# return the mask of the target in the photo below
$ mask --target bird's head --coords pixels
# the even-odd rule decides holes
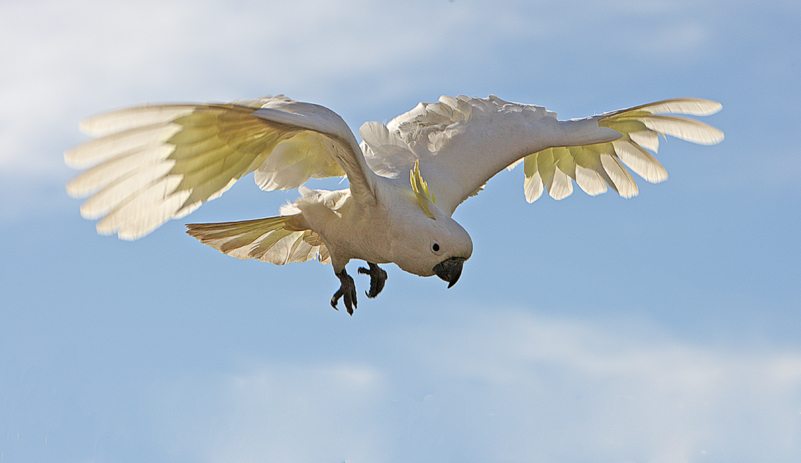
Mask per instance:
[[[463,264],[472,255],[473,245],[470,236],[459,224],[432,203],[425,213],[417,213],[411,219],[407,218],[402,228],[404,236],[396,241],[398,245],[395,249],[395,262],[402,270],[421,276],[436,276],[449,283],[448,288],[452,287],[457,281],[461,275]]]

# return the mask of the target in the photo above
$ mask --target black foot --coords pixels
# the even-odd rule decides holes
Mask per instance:
[[[359,268],[358,273],[370,275],[370,290],[365,294],[370,298],[375,298],[384,288],[387,277],[387,273],[376,264],[368,262],[369,270],[363,267]]]
[[[332,307],[338,311],[337,304],[340,298],[344,297],[344,303],[349,315],[353,315],[353,311],[357,308],[357,294],[354,282],[354,280],[347,274],[344,268],[341,273],[336,273],[336,276],[340,279],[341,285],[340,287],[333,296],[330,302]]]

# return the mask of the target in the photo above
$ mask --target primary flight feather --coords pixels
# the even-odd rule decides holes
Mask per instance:
[[[660,134],[702,144],[714,144],[723,140],[723,132],[700,121],[672,114],[704,116],[721,110],[719,102],[689,98],[667,100],[580,119],[557,121],[556,114],[537,106],[509,102],[496,98],[443,97],[435,104],[422,103],[386,124],[371,121],[360,127],[361,144],[340,116],[324,107],[279,96],[224,104],[175,104],[142,106],[99,115],[81,123],[82,130],[96,138],[64,153],[67,165],[85,170],[66,185],[69,195],[87,198],[80,210],[85,219],[98,219],[97,232],[131,240],[145,236],[168,220],[183,217],[207,201],[219,197],[239,179],[252,172],[261,190],[299,189],[301,196],[293,204],[282,207],[278,217],[234,222],[187,225],[187,233],[219,251],[241,259],[253,258],[281,265],[315,259],[332,265],[341,285],[330,301],[334,309],[342,298],[350,315],[357,306],[356,286],[344,267],[353,258],[369,263],[358,272],[370,275],[369,297],[376,297],[384,287],[386,272],[377,265],[391,262],[408,272],[422,276],[436,275],[453,286],[460,276],[463,264],[472,255],[472,242],[467,232],[450,217],[459,204],[479,192],[496,173],[524,162],[524,198],[531,203],[545,191],[556,200],[571,195],[574,183],[591,196],[611,188],[625,198],[637,195],[638,189],[626,166],[651,183],[667,179],[665,170],[649,151],[657,152]],[[311,190],[303,186],[310,178],[348,176],[349,188],[337,191]]]

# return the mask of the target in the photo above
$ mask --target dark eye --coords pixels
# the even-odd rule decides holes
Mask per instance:
[[[434,243],[432,246],[432,250],[435,252],[438,252],[440,249],[440,247],[438,243]]]

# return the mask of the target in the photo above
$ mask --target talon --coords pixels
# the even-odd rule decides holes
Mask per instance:
[[[339,299],[342,295],[342,291],[341,289],[336,292],[335,293],[331,299],[330,303],[333,309],[334,309],[338,311],[337,303]]]
[[[359,268],[358,273],[370,275],[370,290],[364,293],[370,298],[375,298],[384,288],[387,277],[387,273],[376,264],[368,262],[369,269],[363,267]]]
[[[344,298],[344,304],[350,316],[357,307],[357,298],[355,284],[352,278],[347,273],[344,268],[341,273],[336,273],[336,276],[340,279],[341,285],[339,289],[334,294],[330,302],[332,307],[338,311],[337,304],[340,298]]]

